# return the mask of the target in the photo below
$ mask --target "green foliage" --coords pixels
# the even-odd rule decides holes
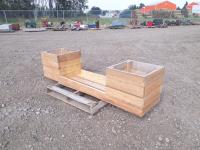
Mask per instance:
[[[39,2],[41,3],[36,3],[36,1],[34,0],[0,0],[0,10],[32,10],[36,8],[43,8],[47,9],[47,8],[51,10],[54,9],[54,5],[55,7],[55,9],[62,10],[77,10],[81,11],[86,8],[87,8],[86,4],[87,0],[44,0]]]
[[[119,16],[121,18],[131,18],[131,12],[133,12],[129,9],[126,9],[122,11]]]
[[[89,10],[89,14],[94,15],[98,15],[102,14],[102,10],[98,7],[94,7],[96,6],[92,7],[90,11]]]
[[[34,1],[35,0],[1,0],[0,3],[0,10],[6,10],[4,9],[15,10],[31,10],[35,8]]]
[[[139,8],[140,9],[146,6],[142,3],[140,3]]]
[[[188,12],[187,8],[188,2],[186,2],[181,11],[181,14],[185,17],[187,18],[189,13]]]
[[[135,5],[131,5],[127,8],[130,10],[134,10],[139,8]]]
[[[86,3],[88,1],[84,0],[54,0],[54,1],[56,5],[56,9],[61,10],[80,10],[80,11],[86,8],[87,8]]]

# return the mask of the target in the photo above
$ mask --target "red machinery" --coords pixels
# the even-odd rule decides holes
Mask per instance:
[[[148,29],[149,28],[153,28],[154,27],[154,23],[152,21],[148,21],[147,24]]]

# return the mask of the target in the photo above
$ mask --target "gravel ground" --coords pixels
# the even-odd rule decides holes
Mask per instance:
[[[125,149],[138,149],[149,150],[162,149],[171,150],[175,149],[186,150],[200,150],[200,47],[200,26],[191,26],[189,27],[176,27],[164,29],[112,30],[71,32],[72,31],[60,32],[53,32],[29,33],[20,32],[12,33],[0,33],[0,140],[0,149],[7,150],[61,150],[72,149],[76,150],[80,149],[85,150],[116,149],[120,150]],[[46,86],[55,83],[43,77],[40,55],[40,51],[49,50],[62,47],[72,49],[81,49],[83,58],[84,68],[99,73],[104,73],[106,67],[127,59],[133,59],[139,61],[162,65],[166,66],[165,86],[160,103],[150,112],[143,118],[139,118],[122,110],[110,105],[104,108],[96,116],[91,116],[79,110],[53,98],[45,94]]]

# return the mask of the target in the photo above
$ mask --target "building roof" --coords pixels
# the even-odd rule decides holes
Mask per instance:
[[[163,9],[170,10],[176,10],[176,4],[175,4],[171,2],[166,0],[166,1],[161,2],[155,5],[147,6],[146,6],[142,8],[141,9],[141,13],[145,14],[150,12],[154,10],[159,10]]]
[[[195,5],[199,5],[199,3],[193,2],[187,5],[187,9],[192,10],[193,6]]]

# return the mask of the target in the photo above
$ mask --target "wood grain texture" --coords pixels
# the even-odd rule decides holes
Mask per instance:
[[[136,75],[133,75],[129,73],[124,71],[124,72],[116,70],[117,69],[113,69],[107,68],[106,71],[106,78],[117,78],[123,81],[127,81],[127,80],[132,83],[134,83],[134,84],[139,86],[144,87],[144,78]]]
[[[82,73],[78,75],[79,77],[93,82],[100,84],[105,86],[106,77],[103,75],[95,73],[88,71],[82,69],[81,72]]]
[[[44,76],[49,79],[56,81],[58,81],[59,77],[59,75],[53,74],[46,71],[44,71]]]
[[[46,66],[55,68],[60,69],[67,67],[71,65],[81,64],[81,59],[79,58],[71,60],[60,62],[47,61],[49,60],[44,58],[42,61],[42,64]]]
[[[93,87],[87,84],[76,81],[68,78],[69,77],[63,76],[59,76],[59,82],[60,84],[71,88],[82,92],[90,95],[100,99],[103,100],[104,98],[105,92],[96,88]]]
[[[42,52],[41,56],[43,66],[44,76],[50,79],[57,81],[63,85],[90,95],[95,97],[103,101],[107,102],[134,114],[141,117],[148,111],[158,102],[160,98],[161,88],[163,85],[164,71],[165,73],[164,67],[159,67],[149,64],[133,62],[130,60],[125,63],[121,63],[118,70],[114,67],[108,67],[106,70],[106,76],[87,71],[82,69],[81,60],[81,51],[67,51],[62,49],[57,51],[52,52]]]
[[[58,62],[60,62],[72,60],[77,59],[81,57],[81,51],[72,51],[74,52],[70,52],[62,55],[58,55]]]
[[[146,97],[140,98],[142,97],[139,97],[129,94],[123,92],[118,90],[116,90],[112,88],[106,87],[106,95],[109,95],[110,98],[115,99],[122,101],[125,101],[123,102],[134,106],[141,109],[145,109],[146,105],[147,106],[154,101],[155,101],[156,97],[160,95],[161,87],[159,87],[153,90],[151,94]]]

